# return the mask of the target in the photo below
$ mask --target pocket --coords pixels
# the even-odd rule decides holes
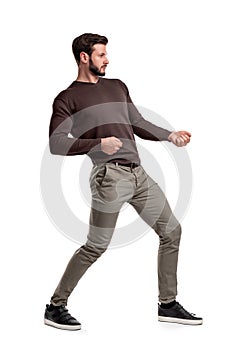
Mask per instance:
[[[95,177],[95,181],[97,184],[97,185],[101,186],[103,182],[106,178],[108,172],[108,168],[107,165],[104,165],[104,166],[100,168]]]

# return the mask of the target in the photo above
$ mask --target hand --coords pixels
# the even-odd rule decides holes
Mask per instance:
[[[103,138],[101,140],[101,150],[105,153],[109,155],[113,155],[114,154],[121,148],[123,144],[122,143],[119,139],[113,136],[109,137]]]
[[[178,147],[182,147],[187,145],[190,141],[191,135],[189,132],[185,131],[176,131],[178,132],[173,132],[168,136],[168,140],[170,141]]]

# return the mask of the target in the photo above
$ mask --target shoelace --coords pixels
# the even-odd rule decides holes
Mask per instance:
[[[74,319],[69,313],[67,308],[66,307],[62,305],[57,311],[59,311],[60,312],[59,319],[63,321],[65,320],[69,321],[68,320]]]
[[[179,308],[179,311],[185,316],[189,315],[196,316],[196,314],[188,312],[179,302],[176,302],[176,304]]]

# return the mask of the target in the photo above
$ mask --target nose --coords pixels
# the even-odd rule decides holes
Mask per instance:
[[[107,57],[106,57],[104,61],[104,64],[109,64],[109,61]]]

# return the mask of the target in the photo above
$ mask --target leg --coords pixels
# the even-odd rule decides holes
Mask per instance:
[[[51,299],[51,303],[54,305],[67,305],[67,300],[69,296],[77,284],[80,279],[91,265],[105,252],[110,241],[112,236],[118,215],[118,213],[107,213],[99,212],[92,208],[90,216],[90,228],[88,236],[89,238],[85,245],[81,246],[74,254],[69,262],[65,271]],[[111,222],[112,227],[106,228],[98,227],[99,223],[97,222],[106,222]]]
[[[110,171],[107,166],[100,166],[93,169],[90,176],[90,182],[92,193],[92,206],[90,216],[90,220],[89,231],[86,244],[80,247],[74,254],[69,262],[65,271],[51,299],[51,303],[56,306],[67,304],[67,299],[77,284],[80,279],[91,265],[105,252],[111,240],[119,213],[121,207],[128,198],[125,194],[125,190],[121,191],[125,196],[120,195],[116,188],[117,180],[114,171]]]
[[[181,229],[180,225],[174,216],[164,194],[160,188],[145,172],[142,168],[137,170],[137,174],[135,171],[135,175],[138,179],[139,186],[134,196],[130,202],[145,222],[151,227],[152,227],[159,236],[160,240],[158,255],[158,270],[159,292],[159,300],[164,303],[167,303],[175,300],[177,293],[177,267],[179,246],[181,233]]]

